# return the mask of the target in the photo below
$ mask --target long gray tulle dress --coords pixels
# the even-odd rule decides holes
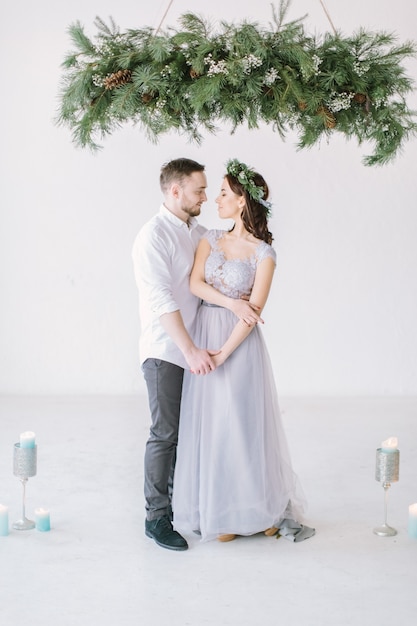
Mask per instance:
[[[173,497],[174,527],[181,532],[199,531],[203,541],[214,539],[220,534],[250,535],[279,524],[282,518],[298,519],[303,512],[304,500],[291,464],[287,443],[281,420],[276,389],[270,360],[261,329],[257,326],[221,367],[206,376],[197,376],[185,371]],[[225,231],[211,230],[204,234],[211,246],[211,252],[206,262],[205,273],[206,282],[228,295],[237,298],[250,294],[253,285],[257,264],[267,257],[276,258],[274,248],[262,241],[251,258],[227,260],[218,244]],[[202,304],[198,313],[194,340],[197,346],[218,350],[228,337],[238,320],[232,312],[224,308]]]

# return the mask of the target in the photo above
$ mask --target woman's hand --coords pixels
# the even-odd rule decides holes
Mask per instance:
[[[221,349],[216,355],[212,356],[212,361],[213,359],[216,368],[222,365],[225,361],[226,360],[224,354],[223,355]]]
[[[250,302],[245,299],[231,299],[230,310],[242,321],[249,326],[252,326],[258,323],[264,323],[257,312],[260,311],[260,307]]]

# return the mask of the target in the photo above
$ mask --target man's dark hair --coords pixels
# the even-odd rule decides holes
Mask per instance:
[[[183,179],[189,176],[195,172],[204,172],[205,166],[193,160],[185,158],[179,158],[170,161],[162,166],[160,176],[160,183],[161,189],[164,193],[173,182],[182,183]]]

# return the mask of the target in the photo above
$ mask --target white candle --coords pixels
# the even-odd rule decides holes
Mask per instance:
[[[0,536],[6,536],[10,533],[9,532],[8,507],[1,504],[0,505]]]
[[[393,452],[397,450],[398,446],[398,441],[397,437],[391,437],[381,443],[381,450],[384,452]]]
[[[50,530],[50,515],[49,510],[43,508],[35,509],[35,521],[36,529],[43,532]]]
[[[417,539],[417,503],[415,503],[411,505],[410,504],[409,509],[408,532],[409,536],[413,538]]]
[[[27,431],[20,434],[20,447],[23,448],[34,448],[35,446],[35,433],[34,433],[30,431]]]

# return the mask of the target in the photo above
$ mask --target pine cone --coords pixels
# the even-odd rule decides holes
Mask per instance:
[[[144,94],[143,94],[141,98],[143,103],[147,104],[148,103],[153,99],[153,94],[152,94],[148,92]]]
[[[201,75],[193,68],[191,68],[189,73],[191,78],[194,79],[198,78]]]
[[[336,119],[332,112],[325,106],[323,105],[317,109],[317,114],[323,117],[324,122],[326,127],[330,129],[335,127],[336,125]]]
[[[304,101],[299,101],[298,103],[298,107],[300,111],[305,111],[307,108],[307,103]]]
[[[367,97],[365,94],[361,93],[355,93],[353,97],[353,100],[358,103],[361,104],[362,104],[366,101]]]
[[[104,80],[103,83],[106,90],[111,90],[119,87],[127,83],[131,82],[132,72],[128,69],[123,69],[125,70],[120,70],[107,76]]]
[[[269,86],[265,85],[263,85],[262,89],[264,94],[269,97],[273,97],[273,91]]]

